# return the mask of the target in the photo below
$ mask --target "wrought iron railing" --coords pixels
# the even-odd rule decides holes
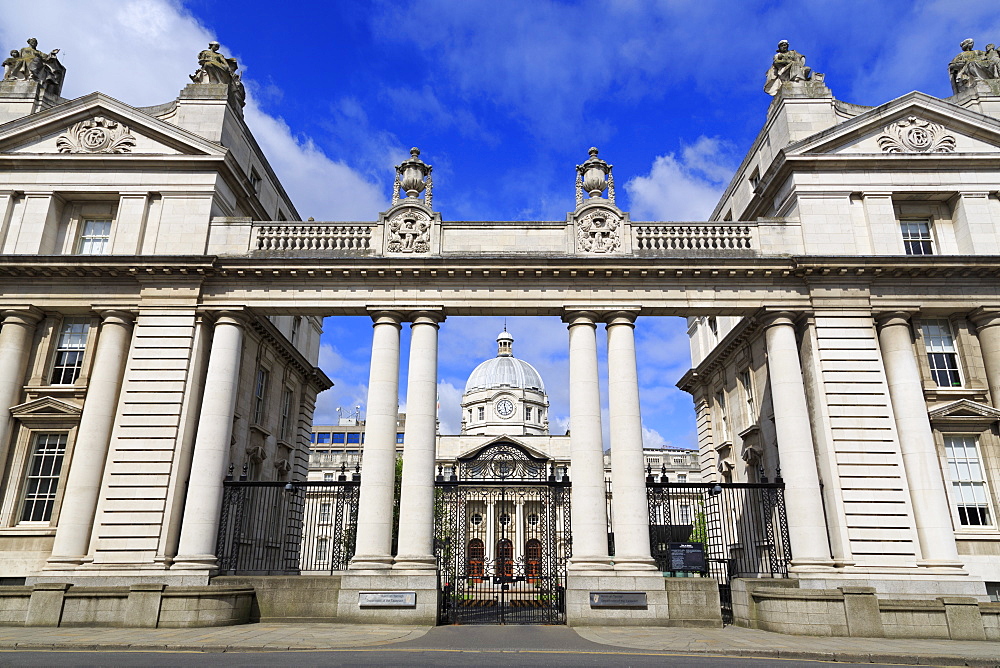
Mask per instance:
[[[217,555],[220,573],[235,575],[320,574],[345,570],[354,553],[357,522],[360,476],[341,473],[335,481],[262,482],[225,481],[217,549]]]

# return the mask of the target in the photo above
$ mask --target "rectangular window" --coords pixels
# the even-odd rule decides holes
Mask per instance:
[[[311,433],[310,436],[310,442],[312,443],[316,443],[316,433]]]
[[[930,221],[925,219],[923,220],[905,220],[900,222],[905,251],[906,255],[930,255],[934,253],[931,232]]]
[[[945,448],[952,493],[952,502],[955,504],[960,524],[964,526],[993,526],[991,515],[988,490],[978,450],[977,439],[973,436],[952,436],[945,438]]]
[[[721,442],[726,442],[730,440],[730,435],[725,395],[724,392],[718,392],[715,397],[720,429]]]
[[[357,432],[353,432],[351,433],[347,433],[347,444],[359,444],[361,440],[361,434]]]
[[[319,562],[325,562],[328,557],[328,538],[317,538],[315,549],[315,559]]]
[[[20,518],[20,522],[45,522],[50,520],[55,502],[61,469],[67,441],[67,433],[39,433],[34,435],[25,483]]]
[[[89,320],[77,318],[68,318],[63,321],[59,331],[54,362],[50,381],[52,385],[65,384],[73,384],[77,379],[80,373],[89,330]]]
[[[292,389],[286,388],[282,391],[281,408],[280,428],[279,432],[282,439],[289,440],[291,433],[291,419]]]
[[[254,401],[253,422],[258,425],[262,424],[265,416],[265,404],[269,374],[268,370],[258,367],[254,389]]]
[[[346,441],[346,435],[341,432],[337,433],[332,433],[332,442],[335,444],[344,444]]]
[[[674,457],[673,460],[673,464],[676,465],[680,465],[684,464],[684,458],[682,457]]]
[[[485,408],[483,407],[479,407],[478,410],[478,419],[481,421],[485,419]]]
[[[530,407],[525,407],[525,421],[531,422],[532,418],[532,408]]]
[[[300,316],[295,316],[292,321],[291,332],[290,337],[290,341],[293,346],[297,345],[297,343],[302,317]]]
[[[404,433],[397,433],[396,436],[396,444],[400,444],[404,443]]]
[[[326,524],[331,521],[331,512],[332,504],[328,502],[320,504],[319,515],[318,522]]]
[[[260,189],[262,180],[259,174],[256,169],[251,169],[249,180],[250,180],[250,184],[255,194],[260,194]]]
[[[678,474],[677,478],[677,482],[682,483],[686,483],[687,481],[687,475],[685,474]]]
[[[958,363],[957,351],[949,322],[943,319],[938,320],[929,320],[922,322],[921,327],[932,377],[939,387],[959,387],[963,384]]]
[[[85,255],[100,255],[107,254],[109,250],[109,243],[112,221],[105,219],[84,219],[82,222],[82,228],[78,248],[78,254]]]
[[[321,432],[316,434],[315,433],[316,438],[315,442],[319,444],[329,444],[331,441],[331,434],[327,432]]]
[[[324,472],[323,476],[323,480],[326,481],[334,481],[334,473],[330,472]]]
[[[679,515],[678,519],[680,524],[684,525],[691,524],[691,507],[688,505],[681,505],[679,509]]]
[[[752,424],[756,422],[756,413],[751,374],[749,370],[745,370],[739,374],[739,380],[744,396],[747,412],[747,420],[748,424]]]

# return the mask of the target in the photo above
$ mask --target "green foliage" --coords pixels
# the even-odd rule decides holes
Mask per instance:
[[[694,542],[706,544],[708,540],[707,524],[706,515],[704,511],[704,504],[701,503],[696,511],[692,530],[690,538],[690,542]]]

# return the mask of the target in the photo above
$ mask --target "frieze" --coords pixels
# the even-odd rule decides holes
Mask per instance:
[[[70,127],[65,133],[57,138],[56,145],[60,153],[111,153],[116,154],[131,153],[136,144],[136,138],[132,136],[128,127],[112,119],[100,116],[91,119],[79,122]]]
[[[878,137],[878,144],[884,153],[950,153],[955,151],[956,139],[954,135],[948,133],[943,126],[914,116],[910,116],[906,119],[896,122],[884,127],[883,134]]]

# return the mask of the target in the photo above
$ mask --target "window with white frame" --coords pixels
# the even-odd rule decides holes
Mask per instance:
[[[59,328],[55,354],[50,381],[52,385],[73,384],[79,376],[82,366],[89,330],[89,319],[79,318],[65,318]]]
[[[931,233],[931,225],[929,219],[916,219],[912,220],[902,220],[900,223],[905,252],[908,255],[929,255],[934,254],[933,245],[933,241]]]
[[[979,453],[977,437],[969,435],[963,436],[946,436],[944,442],[953,503],[961,526],[971,527],[993,526],[990,508],[990,497]]]
[[[328,502],[325,502],[320,504],[318,521],[325,524],[330,522],[331,518],[332,504]]]
[[[324,472],[323,476],[323,480],[328,482],[329,481],[334,481],[334,473],[330,472]]]
[[[283,389],[281,400],[281,411],[279,433],[281,438],[286,441],[290,440],[292,419],[291,418],[292,406],[292,390],[287,387]]]
[[[963,383],[960,370],[957,351],[950,324],[947,320],[943,319],[922,321],[921,328],[932,378],[939,387],[961,387]]]
[[[690,505],[681,505],[679,508],[679,515],[678,519],[680,524],[684,525],[691,524],[692,517]]]
[[[527,406],[525,408],[525,421],[531,422],[532,418],[532,408]]]
[[[78,246],[78,254],[85,255],[103,255],[109,252],[109,245],[112,223],[111,219],[82,219],[81,230]]]
[[[752,424],[756,422],[756,411],[751,374],[749,368],[739,373],[739,380],[742,390],[745,402],[747,413],[747,423]]]
[[[48,522],[51,518],[55,503],[61,471],[67,443],[67,433],[37,433],[33,435],[31,453],[29,458],[21,502],[19,522]]]
[[[329,538],[321,537],[317,539],[315,547],[315,560],[322,563],[328,559],[328,548]]]
[[[263,421],[265,412],[266,395],[269,373],[267,369],[260,367],[257,371],[255,380],[254,391],[253,423],[260,425]]]
[[[485,418],[485,407],[479,407],[478,410],[478,420],[483,421]]]
[[[720,436],[723,443],[731,440],[728,418],[725,393],[721,391],[716,393],[715,400],[720,429]]]

